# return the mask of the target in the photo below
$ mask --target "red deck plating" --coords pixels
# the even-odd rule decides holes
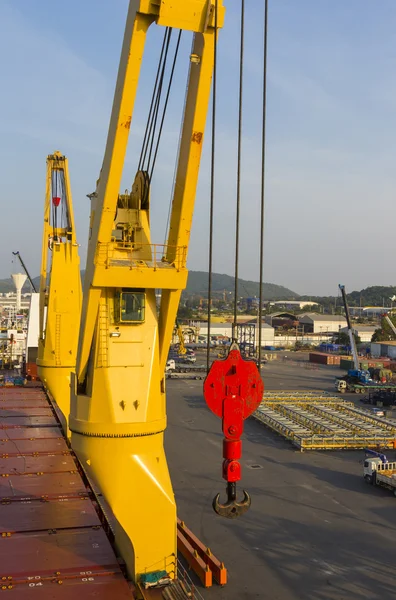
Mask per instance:
[[[88,488],[78,472],[76,462],[62,435],[56,416],[43,390],[36,387],[28,388],[3,388],[0,392],[0,591],[13,591],[13,597],[19,600],[33,599],[70,600],[83,596],[85,600],[104,600],[110,598],[121,600],[134,598],[133,592],[122,573],[113,549],[102,527]]]

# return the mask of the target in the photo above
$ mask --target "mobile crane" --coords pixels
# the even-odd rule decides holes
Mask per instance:
[[[345,290],[345,286],[340,284],[339,288],[341,292],[346,318],[349,338],[353,359],[354,369],[349,370],[346,378],[336,378],[336,387],[339,392],[345,392],[348,387],[348,383],[355,383],[365,385],[370,381],[371,377],[368,371],[360,369],[359,361],[356,344],[352,328],[348,304]]]
[[[180,355],[184,355],[188,352],[185,346],[184,338],[184,334],[182,328],[176,319],[176,328],[177,334],[179,341],[178,354]]]
[[[38,366],[38,375],[61,411],[60,417],[65,434],[68,434],[67,421],[70,409],[70,376],[75,367],[78,336],[78,324],[80,319],[82,295],[79,255],[75,229],[67,159],[58,151],[47,157],[46,184],[40,286]]]
[[[387,314],[384,314],[383,316],[386,322],[387,322],[395,336],[396,336],[396,328],[392,321]]]
[[[37,290],[33,281],[22,258],[19,251],[15,252],[12,252],[13,255],[18,257],[19,260],[21,265],[25,272],[30,284],[32,289],[34,293],[37,293]]]
[[[213,72],[216,28],[222,28],[225,11],[222,1],[194,0],[130,0],[105,154],[96,190],[91,196],[90,230],[76,371],[72,376],[70,416],[71,444],[88,475],[98,484],[115,518],[115,543],[125,562],[128,573],[136,581],[145,575],[166,572],[172,579],[177,573],[177,524],[176,507],[163,444],[166,421],[165,368],[181,293],[187,282],[186,262],[202,147]],[[166,28],[165,37],[172,28],[194,32],[180,145],[167,242],[164,246],[152,242],[150,232],[150,172],[144,168],[138,168],[130,194],[119,195],[122,174],[147,32],[152,24]],[[155,289],[162,290],[159,312],[156,306]]]

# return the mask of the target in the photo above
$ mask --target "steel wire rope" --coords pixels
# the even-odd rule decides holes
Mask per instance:
[[[148,166],[149,176],[149,180],[151,180],[156,162],[157,157],[165,119],[167,109],[174,75],[176,63],[180,45],[182,30],[180,30],[178,35],[173,62],[169,79],[167,91],[164,104],[162,116],[160,125],[158,135],[155,151],[152,164],[150,170],[150,165]]]
[[[211,159],[210,205],[209,224],[209,236],[208,279],[208,311],[207,316],[208,320],[207,331],[207,372],[209,372],[210,362],[210,340],[211,318],[211,305],[212,283],[213,257],[213,232],[214,210],[215,173],[216,128],[216,110],[217,88],[217,43],[218,21],[218,0],[215,0],[214,7],[215,11],[214,20],[214,55],[213,72],[212,95],[212,120]]]
[[[160,73],[157,88],[155,92],[154,106],[150,118],[149,130],[146,141],[146,145],[141,163],[141,170],[147,170],[146,164],[147,153],[150,149],[151,153],[155,131],[155,127],[158,116],[158,112],[161,99],[162,89],[169,47],[172,30],[170,29],[166,31],[166,39],[164,56],[160,68]]]
[[[159,79],[156,99],[149,134],[146,150],[143,158],[142,167],[147,173],[143,195],[143,202],[145,201],[153,175],[163,130],[164,123],[168,105],[176,65],[182,32],[180,29],[176,44],[165,99],[162,108],[162,113],[158,133],[156,136],[158,119],[160,113],[161,99],[165,76],[169,46],[172,34],[172,29],[170,29],[167,40],[161,72]],[[146,155],[149,147],[149,151],[147,161],[146,160]]]
[[[63,171],[59,171],[59,185],[60,191],[59,195],[60,199],[59,210],[58,218],[59,222],[59,228],[64,228],[64,209],[65,199],[64,186]]]
[[[172,197],[173,199],[175,189],[177,172],[178,162],[178,158],[180,154],[180,150],[182,137],[183,125],[183,121],[180,126],[178,145],[176,156],[175,166],[174,170],[172,187],[168,209],[167,223],[166,224],[164,239],[164,246],[166,245],[166,241],[169,233],[170,222],[170,218],[172,205]],[[183,106],[182,115],[186,114],[185,113],[188,93],[188,86],[186,86],[184,101]],[[191,49],[191,55],[194,44],[194,40],[193,39]],[[191,70],[191,63],[190,68]]]
[[[66,198],[65,175],[64,170],[62,170],[60,177],[61,199],[61,227],[69,231],[69,223],[67,205]]]
[[[266,125],[267,103],[267,56],[268,46],[267,42],[268,36],[268,0],[264,0],[264,37],[263,60],[263,92],[262,131],[261,173],[261,194],[260,217],[260,264],[259,268],[260,272],[259,283],[259,316],[258,320],[259,334],[258,345],[259,343],[258,354],[258,364],[259,370],[261,373],[262,339],[262,317],[263,289],[264,250],[265,200],[265,175],[266,153]]]
[[[169,27],[165,28],[164,37],[160,57],[158,64],[157,72],[151,101],[150,105],[149,114],[147,120],[145,132],[143,140],[141,152],[138,165],[138,170],[142,170],[143,156],[145,151],[149,129],[151,123],[152,113],[156,97],[157,88],[160,75],[163,57],[164,52],[166,44],[167,36]]]
[[[158,118],[161,101],[162,92],[165,74],[167,58],[172,31],[172,29],[168,38],[165,58],[163,64],[157,96],[152,124],[152,132],[149,147],[149,152],[147,160],[147,165],[145,170],[149,171],[149,168],[151,160],[156,132]]]
[[[240,31],[240,62],[239,75],[238,128],[237,157],[237,182],[236,205],[235,240],[234,292],[234,319],[232,336],[234,342],[237,342],[237,314],[238,292],[239,260],[239,244],[240,222],[241,187],[241,166],[242,144],[243,99],[243,69],[244,47],[245,13],[245,0],[241,0]]]
[[[54,203],[54,197],[58,197],[58,186],[57,171],[52,169],[51,178],[51,198],[50,198],[52,214],[53,241],[56,241],[57,218],[56,207]]]

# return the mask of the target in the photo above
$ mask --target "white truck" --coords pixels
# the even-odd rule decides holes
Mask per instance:
[[[199,380],[205,379],[206,375],[206,365],[200,365],[182,364],[176,363],[174,359],[169,359],[166,364],[165,373],[166,378],[192,379]]]
[[[175,371],[176,367],[176,364],[174,359],[168,359],[167,364],[166,362],[165,373],[167,373],[173,371]]]
[[[396,462],[385,462],[379,457],[365,458],[364,465],[364,478],[369,484],[376,485],[390,489],[396,497]]]

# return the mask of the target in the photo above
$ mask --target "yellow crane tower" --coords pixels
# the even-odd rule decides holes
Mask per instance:
[[[165,367],[181,293],[187,282],[186,263],[205,125],[209,101],[214,60],[215,26],[222,27],[225,10],[221,0],[130,0],[105,154],[96,190],[92,197],[90,231],[76,372],[73,378],[70,415],[71,443],[88,475],[98,484],[115,517],[115,543],[126,564],[129,575],[137,582],[140,575],[165,570],[171,578],[176,576],[177,524],[176,507],[163,444],[166,425]],[[138,168],[130,194],[119,195],[122,174],[147,32],[153,24],[167,29],[174,28],[194,32],[180,145],[167,242],[164,246],[153,243],[150,232],[150,173]],[[156,306],[155,289],[162,290],[159,311]]]
[[[38,374],[62,413],[60,416],[65,434],[68,434],[67,421],[70,409],[70,394],[71,372],[75,370],[78,336],[78,327],[81,311],[82,293],[79,256],[75,229],[67,159],[58,151],[47,157],[46,190],[45,198],[40,289],[40,319],[39,323]]]
[[[176,319],[176,330],[179,342],[178,353],[180,355],[184,355],[188,352],[185,346],[184,336],[184,333],[182,328]]]

